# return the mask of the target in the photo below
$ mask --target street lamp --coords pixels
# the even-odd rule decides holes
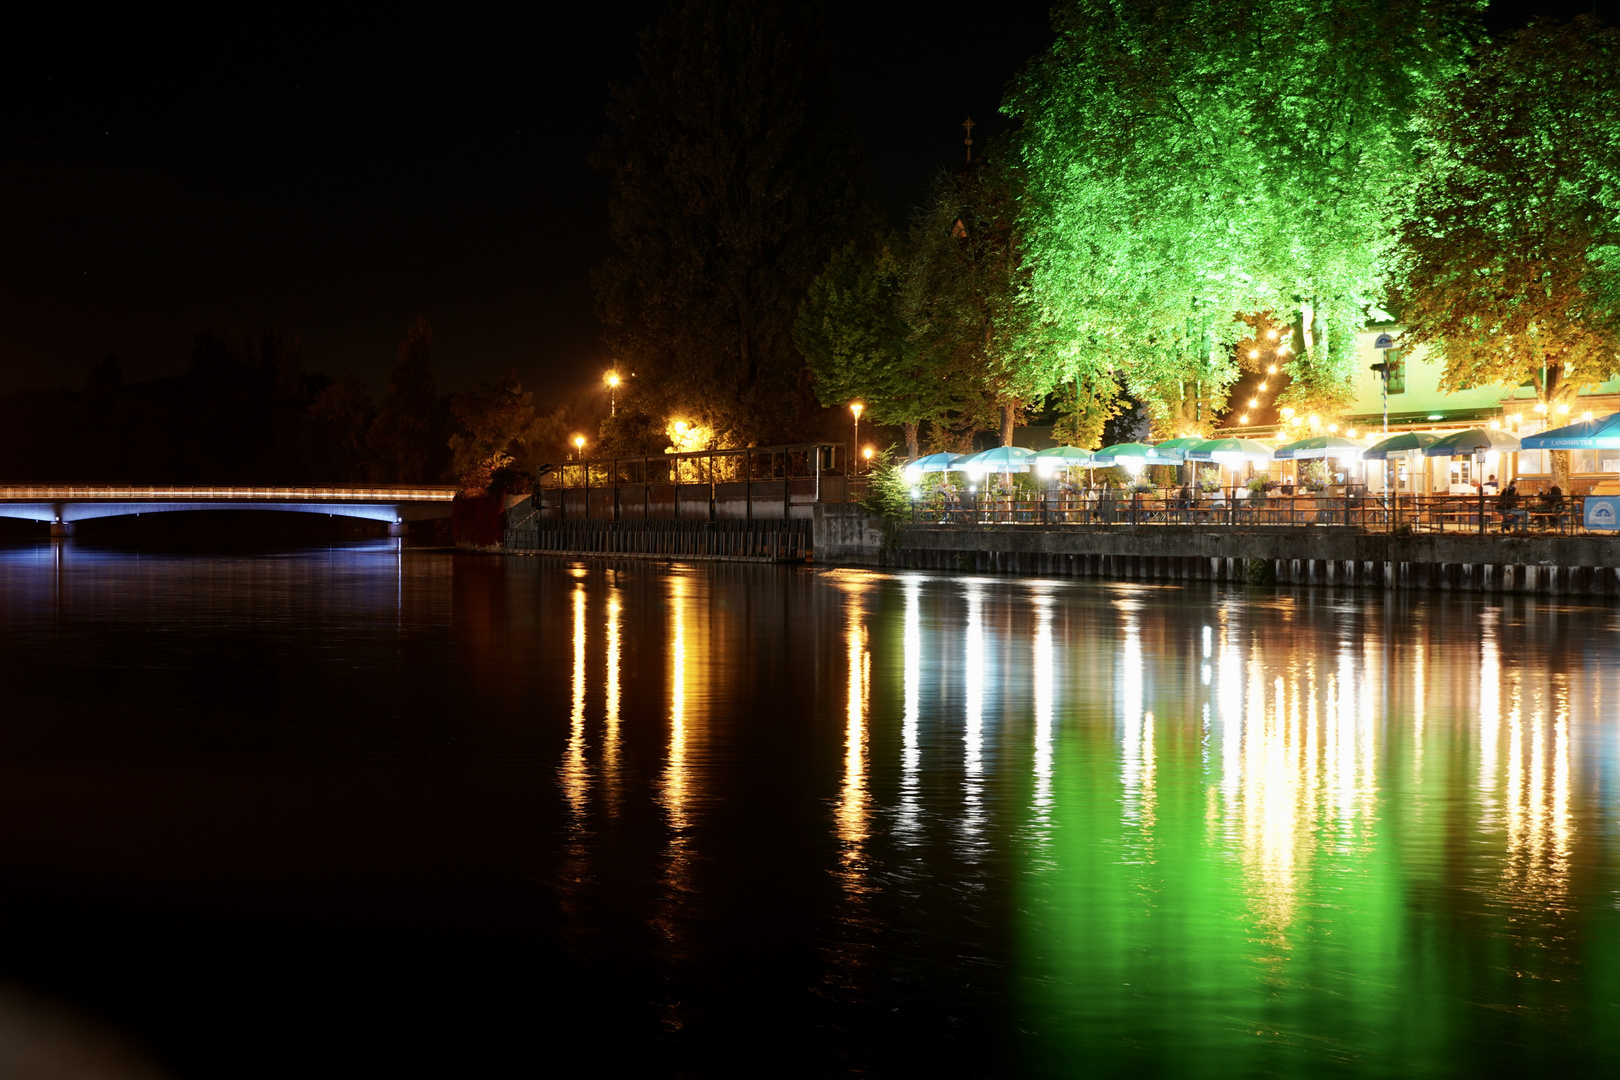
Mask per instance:
[[[583,449],[586,441],[584,435],[576,435],[572,440],[582,459]]]
[[[616,391],[621,382],[620,377],[616,371],[611,370],[606,373],[605,380],[610,392],[610,417],[616,417]]]
[[[854,439],[851,447],[858,446],[859,440],[858,436],[859,428],[859,422],[861,414],[864,410],[864,404],[857,402],[851,403],[849,407],[854,416]]]

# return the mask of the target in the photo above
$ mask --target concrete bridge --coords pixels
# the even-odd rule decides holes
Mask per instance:
[[[0,516],[50,523],[52,536],[72,536],[74,522],[99,518],[197,510],[244,510],[307,513],[356,518],[387,523],[390,535],[403,535],[410,521],[449,518],[458,489],[452,486],[220,487],[52,486],[0,486]]]

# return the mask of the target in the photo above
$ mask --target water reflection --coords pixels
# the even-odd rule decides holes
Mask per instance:
[[[864,587],[846,584],[844,633],[847,673],[844,741],[844,768],[836,817],[845,888],[858,892],[862,886],[862,845],[868,834],[869,798],[867,787],[867,726],[871,673],[871,659],[863,607]]]
[[[460,560],[429,571],[410,561],[99,561],[66,551],[0,557],[0,658],[15,700],[2,727],[12,862],[62,860],[61,881],[107,880],[72,862],[104,833],[121,846],[164,836],[141,854],[159,875],[176,849],[218,851],[181,816],[142,809],[151,830],[108,827],[153,784],[122,782],[100,757],[61,798],[35,780],[88,747],[129,746],[163,764],[215,755],[198,774],[241,775],[240,760],[308,757],[341,777],[318,819],[341,822],[355,783],[420,824],[410,841],[446,845],[433,876],[501,896],[528,882],[494,937],[511,943],[556,925],[616,1024],[649,1023],[700,1066],[742,1034],[767,1032],[819,1074],[1386,1075],[1608,1075],[1619,1065],[1620,897],[1620,735],[1603,694],[1620,634],[1612,610],[1504,599],[1127,586],[750,567],[564,565],[537,560]],[[340,704],[316,726],[219,708],[246,684]],[[35,821],[71,817],[105,785],[118,793],[117,811],[47,848],[30,839]],[[324,887],[339,859],[373,848],[374,813],[306,871]],[[140,711],[219,669],[184,725]],[[291,627],[320,628],[324,649],[301,655]],[[309,788],[311,772],[249,793]],[[174,627],[202,627],[176,659]],[[163,630],[98,638],[105,624]],[[423,874],[389,879],[398,896]],[[400,796],[374,777],[401,773]]]

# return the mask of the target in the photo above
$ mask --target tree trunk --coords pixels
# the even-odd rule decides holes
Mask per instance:
[[[919,432],[919,422],[906,422],[902,424],[907,448],[908,457],[913,460],[920,456]]]
[[[1011,447],[1013,443],[1014,420],[1017,407],[1015,403],[1005,403],[1002,407],[1002,411],[1000,431],[1001,445],[1005,447]]]
[[[1569,450],[1554,450],[1549,452],[1552,466],[1552,484],[1556,486],[1567,496],[1570,492],[1570,473]]]

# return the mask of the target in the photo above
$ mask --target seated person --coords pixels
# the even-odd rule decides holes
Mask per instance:
[[[1554,516],[1542,519],[1544,525],[1551,526],[1556,525],[1561,519],[1561,515],[1565,508],[1564,497],[1560,487],[1554,486],[1541,496],[1536,510],[1540,513]]]
[[[1522,526],[1526,518],[1526,511],[1520,508],[1518,494],[1515,483],[1510,482],[1506,489],[1502,491],[1497,500],[1496,509],[1502,514],[1502,527],[1505,532],[1510,526]]]
[[[1488,477],[1483,486],[1483,494],[1490,496],[1496,496],[1499,491],[1499,487],[1496,476],[1493,474]]]

